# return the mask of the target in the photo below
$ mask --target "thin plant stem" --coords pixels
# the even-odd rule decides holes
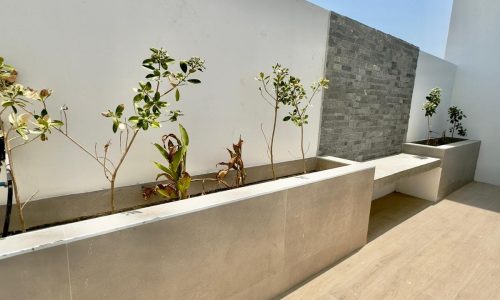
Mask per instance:
[[[23,213],[19,189],[17,182],[17,178],[15,173],[14,162],[12,154],[12,150],[11,145],[9,139],[9,134],[11,130],[5,131],[2,123],[2,129],[5,141],[5,149],[7,153],[9,160],[8,166],[10,170],[11,177],[16,203],[18,210],[18,214],[21,225],[22,232],[26,232],[26,226]]]
[[[274,115],[273,127],[272,132],[269,150],[270,154],[271,166],[273,178],[275,180],[277,179],[274,164],[274,156],[273,151],[274,141],[276,129],[278,112],[278,100],[275,100]]]
[[[139,132],[139,129],[136,129],[133,134],[130,141],[120,159],[116,167],[112,173],[110,182],[111,188],[111,193],[110,202],[112,210],[112,212],[114,212],[116,208],[115,207],[115,183],[118,172],[128,153],[136,137]]]
[[[305,158],[304,145],[304,130],[303,126],[300,126],[301,132],[301,150],[303,165],[303,173],[306,174],[307,172],[306,162]]]

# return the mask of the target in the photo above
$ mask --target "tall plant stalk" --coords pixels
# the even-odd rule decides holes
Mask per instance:
[[[64,124],[58,120],[52,120],[49,115],[47,110],[46,101],[51,94],[51,90],[45,89],[38,91],[22,85],[16,82],[18,73],[13,67],[4,63],[4,59],[0,56],[0,96],[2,109],[0,111],[0,131],[4,139],[4,150],[6,154],[6,168],[10,174],[20,223],[22,231],[26,231],[27,228],[23,213],[23,208],[31,199],[31,198],[23,202],[21,198],[20,187],[14,161],[14,150],[39,140],[43,141],[47,141],[52,129],[57,129]],[[39,113],[29,111],[26,107],[35,107],[37,104],[42,106]],[[10,112],[8,116],[9,126],[4,121],[4,116],[7,111]],[[19,109],[25,111],[24,113],[19,113]]]
[[[272,65],[272,76],[266,76],[262,71],[256,78],[257,81],[261,82],[261,86],[259,88],[262,98],[273,108],[273,123],[271,135],[269,143],[261,124],[262,131],[267,145],[267,150],[270,158],[272,175],[273,179],[276,180],[277,178],[274,162],[274,149],[276,130],[277,125],[278,111],[280,107],[280,104],[286,104],[288,100],[288,88],[286,80],[289,76],[288,74],[289,70],[287,68],[283,68],[280,64]],[[273,93],[271,93],[268,88],[268,84],[272,81]]]
[[[307,166],[305,157],[304,140],[304,125],[308,123],[308,119],[307,110],[311,105],[313,99],[321,89],[327,89],[329,81],[323,78],[316,82],[311,85],[312,94],[308,99],[304,106],[301,106],[302,100],[306,98],[306,93],[300,82],[300,79],[296,78],[292,81],[294,81],[294,88],[295,92],[292,95],[291,100],[289,104],[293,107],[293,111],[289,113],[290,114],[283,119],[285,121],[291,121],[300,128],[300,146],[303,165],[303,173],[306,174],[307,172]]]

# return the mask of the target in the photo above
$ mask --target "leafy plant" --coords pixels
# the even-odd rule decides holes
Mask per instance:
[[[428,129],[428,133],[427,144],[430,144],[431,140],[431,135],[433,131],[431,129],[430,119],[436,112],[438,106],[439,106],[441,99],[441,89],[439,88],[435,88],[430,91],[430,92],[428,96],[426,96],[426,101],[423,106],[423,110],[425,111],[425,116],[427,117]]]
[[[13,154],[18,148],[38,140],[47,141],[49,136],[53,129],[58,130],[64,123],[58,120],[53,120],[50,116],[47,109],[46,102],[52,93],[50,89],[35,90],[18,83],[16,83],[18,73],[15,68],[5,63],[4,58],[0,57],[0,98],[2,108],[0,112],[0,128],[4,141],[5,151],[8,157],[8,165],[6,166],[10,171],[13,189],[22,230],[26,231],[26,226],[23,214],[23,209],[30,199],[24,202],[20,199],[19,184],[17,178]],[[8,126],[4,122],[4,116],[8,111]]]
[[[165,99],[170,93],[174,93],[175,102],[180,101],[180,88],[185,85],[202,83],[199,79],[191,78],[193,74],[204,71],[204,60],[198,57],[193,57],[187,60],[176,61],[165,49],[151,48],[149,57],[142,62],[142,66],[149,71],[144,82],[139,82],[138,87],[134,89],[136,94],[132,101],[133,112],[129,117],[125,117],[125,105],[121,104],[112,110],[107,110],[101,114],[105,117],[111,119],[113,133],[119,132],[120,146],[120,156],[117,162],[113,162],[109,157],[111,142],[106,143],[103,148],[103,154],[99,155],[96,148],[94,153],[84,147],[68,134],[67,128],[59,131],[82,150],[100,164],[109,183],[111,192],[110,199],[111,210],[115,212],[115,184],[118,173],[138,134],[151,128],[159,128],[163,122],[175,122],[183,113],[179,110],[168,110],[169,102]],[[173,71],[173,65],[177,63],[181,71]],[[66,123],[66,107],[62,107]],[[162,119],[165,115],[166,119]]]
[[[186,160],[189,143],[189,137],[187,132],[183,126],[179,123],[180,139],[173,133],[166,135],[162,137],[162,145],[156,143],[154,144],[163,157],[168,162],[168,166],[158,162],[154,162],[157,168],[163,172],[157,175],[156,179],[165,178],[167,182],[166,184],[157,184],[153,190],[146,190],[143,197],[147,198],[154,194],[158,194],[171,200],[177,199],[180,200],[190,197],[188,192],[192,179],[186,169]]]
[[[463,127],[462,120],[467,117],[463,112],[463,111],[456,106],[453,106],[449,108],[448,112],[449,118],[449,122],[452,126],[448,129],[451,134],[451,138],[453,139],[455,131],[457,131],[458,136],[466,136],[468,130]]]
[[[311,103],[315,95],[322,89],[328,89],[329,80],[322,78],[317,82],[312,83],[311,87],[312,94],[308,99],[306,93],[303,87],[298,78],[294,78],[291,81],[294,86],[292,90],[297,92],[290,94],[290,103],[286,103],[293,108],[293,111],[288,113],[290,114],[284,118],[283,121],[289,121],[299,127],[301,132],[301,138],[300,145],[303,164],[303,171],[304,175],[307,172],[305,156],[304,145],[304,125],[308,124],[308,120],[307,109],[311,107]],[[304,103],[302,101],[306,99],[308,100]]]

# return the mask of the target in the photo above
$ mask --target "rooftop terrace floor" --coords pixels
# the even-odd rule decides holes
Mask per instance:
[[[423,200],[398,193],[394,193],[373,202],[372,207],[367,245],[357,252],[289,294],[284,298],[289,300],[294,299],[500,299],[500,187],[479,183],[471,183],[436,204]]]

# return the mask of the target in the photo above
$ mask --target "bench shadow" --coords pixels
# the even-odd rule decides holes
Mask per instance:
[[[395,192],[373,201],[371,207],[368,234],[368,242],[371,242],[388,231],[424,210],[434,204],[433,202],[424,200],[400,193]]]

